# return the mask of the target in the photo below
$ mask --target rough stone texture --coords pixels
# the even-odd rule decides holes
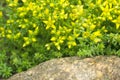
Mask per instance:
[[[9,80],[120,80],[120,58],[115,56],[96,56],[98,57],[88,58],[81,59],[77,57],[72,57],[56,59],[53,59],[40,64],[35,67],[32,68],[27,71],[20,73],[17,74],[8,79]]]

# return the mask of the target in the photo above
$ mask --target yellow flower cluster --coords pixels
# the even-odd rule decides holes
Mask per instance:
[[[120,22],[119,24],[120,18],[120,13],[119,15],[120,11],[120,4],[119,6],[120,1],[114,0],[104,0],[106,1],[102,0],[99,0],[95,2],[90,2],[89,4],[90,8],[87,9],[89,9],[93,12],[90,14],[89,15],[87,19],[83,21],[85,22],[81,25],[85,28],[85,30],[82,35],[84,39],[85,38],[88,38],[95,42],[96,43],[97,43],[101,41],[102,33],[110,31],[109,30],[108,26],[109,27],[110,26],[112,28],[116,28],[119,32],[120,30]],[[115,23],[114,24],[116,25],[110,25],[111,24]]]
[[[23,2],[23,6],[17,6],[18,4],[18,0],[12,0],[14,1],[6,0],[9,2],[9,6],[11,7],[15,7],[14,10],[15,11],[16,10],[15,14],[13,15],[17,16],[14,20],[12,19],[7,20],[7,23],[10,27],[12,24],[16,29],[20,29],[15,32],[13,31],[12,30],[10,34],[9,30],[7,36],[9,39],[11,36],[15,37],[15,39],[19,38],[21,36],[24,41],[23,46],[24,47],[32,43],[37,41],[37,39],[36,35],[38,35],[40,31],[39,31],[41,27],[45,27],[44,26],[40,24],[44,24],[47,32],[48,31],[49,31],[51,36],[50,43],[46,44],[47,49],[51,49],[49,48],[54,45],[59,50],[61,49],[61,45],[65,44],[66,46],[67,44],[68,48],[72,48],[73,46],[77,46],[76,40],[79,36],[80,37],[92,40],[93,42],[97,43],[101,41],[102,33],[109,31],[107,30],[106,30],[108,26],[103,22],[108,21],[112,21],[110,22],[115,23],[116,29],[119,29],[120,23],[120,1],[114,0],[104,0],[92,1],[87,5],[91,7],[87,7],[87,9],[83,4],[82,6],[82,2],[78,0],[76,3],[77,4],[74,4],[70,2],[72,0],[58,0],[60,1],[54,0],[41,0],[34,2],[33,2],[29,0],[22,0]],[[11,33],[15,33],[14,34],[10,36]],[[23,31],[25,33],[20,33]],[[17,24],[18,25],[13,25],[15,24]],[[110,26],[113,27],[114,29],[114,26]],[[103,27],[104,25],[104,29]]]
[[[107,0],[105,1],[99,0],[100,4],[99,2],[100,6],[100,7],[102,11],[102,12],[100,16],[101,19],[104,20],[109,20],[116,24],[116,29],[119,29],[120,23],[119,24],[120,12],[120,7],[119,9],[120,5],[120,1],[116,0]]]
[[[66,42],[68,43],[66,43],[69,49],[70,48],[73,46],[76,46],[77,45],[75,40],[79,35],[74,28],[78,27],[76,26],[74,26],[74,27],[68,23],[76,24],[74,23],[78,21],[74,21],[75,19],[79,19],[80,15],[81,17],[83,13],[83,7],[80,2],[79,5],[70,5],[69,1],[65,0],[60,0],[62,1],[54,2],[49,1],[50,5],[48,4],[50,6],[49,10],[48,8],[44,10],[45,12],[46,18],[45,16],[45,21],[42,21],[46,24],[46,28],[48,31],[48,28],[51,32],[51,35],[53,35],[50,40],[51,40],[51,43],[46,44],[47,49],[51,49],[50,48],[51,45],[55,45],[58,50],[60,50],[61,46],[62,45]],[[67,8],[68,10],[68,11],[66,10]],[[69,21],[71,22],[66,22]]]

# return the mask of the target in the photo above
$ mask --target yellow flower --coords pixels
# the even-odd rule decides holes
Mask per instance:
[[[50,7],[54,7],[54,3],[50,3]]]
[[[18,37],[20,37],[21,33],[19,32],[15,35]]]
[[[71,36],[68,36],[68,40],[70,40],[70,41],[75,39]]]
[[[83,13],[83,6],[78,5],[77,7],[77,11],[76,14],[78,15],[82,15]]]
[[[35,29],[34,34],[37,35],[39,31],[38,25]]]
[[[58,42],[54,42],[54,45],[58,48],[56,49],[60,50],[60,46]]]
[[[36,38],[32,38],[32,41],[35,42],[37,41]]]
[[[60,35],[61,32],[58,30],[56,33],[56,35]]]
[[[102,0],[97,0],[96,3],[97,5],[101,5]]]
[[[5,29],[2,27],[0,27],[0,31],[4,31]]]
[[[26,12],[22,12],[18,15],[21,17],[24,17],[26,14]]]
[[[14,39],[18,39],[20,37],[21,33],[19,31],[14,37]]]
[[[68,44],[68,48],[71,48],[71,45],[69,41]]]
[[[25,11],[27,9],[24,7],[18,7],[17,10],[19,12]]]
[[[54,42],[54,45],[57,46],[60,44],[58,42]]]
[[[7,20],[8,25],[9,24],[14,22],[14,20]]]
[[[72,20],[74,20],[78,18],[79,18],[79,15],[80,17],[83,13],[83,6],[78,5],[76,6],[72,9],[72,13],[70,13],[70,16]]]
[[[28,7],[30,10],[34,10],[35,7],[35,3],[31,2],[30,2],[28,6]]]
[[[6,2],[10,2],[10,0],[6,0]]]
[[[90,39],[97,43],[98,42],[102,41],[101,40],[101,39],[97,37],[103,36],[102,35],[99,30],[97,31],[92,33],[90,37]]]
[[[59,3],[62,4],[66,1],[64,0],[60,0]]]
[[[65,38],[65,37],[60,36],[58,39],[59,44],[60,43],[63,43]]]
[[[11,3],[7,6],[13,7],[14,5],[15,4]]]
[[[18,3],[18,0],[14,0],[15,3]]]
[[[53,37],[49,40],[53,41],[56,41],[56,37]]]
[[[56,46],[59,51],[60,49],[60,45],[59,45],[57,46]]]
[[[9,40],[10,38],[11,40],[12,36],[11,34],[7,34],[6,36]]]
[[[73,30],[71,29],[67,29],[66,32],[69,33]]]
[[[70,2],[69,4],[69,1],[65,0],[67,1],[63,1],[65,2],[61,4],[64,9],[66,7],[69,6]]]
[[[75,22],[71,22],[72,26],[75,26]]]
[[[24,20],[27,24],[28,20],[28,19],[24,19]]]
[[[42,15],[40,12],[38,15],[39,18],[43,16]]]
[[[94,41],[96,43],[100,42],[102,40],[98,38],[95,38]]]
[[[74,46],[76,46],[77,45],[75,41],[73,41],[72,44]]]
[[[83,23],[82,26],[86,28],[88,27],[88,24],[87,23]]]
[[[21,1],[25,3],[27,1],[28,0],[23,0]]]
[[[12,32],[9,28],[8,33],[12,33]]]
[[[89,7],[90,6],[92,8],[96,5],[94,3],[90,3]]]
[[[23,44],[23,48],[24,47],[30,44],[30,43],[31,42],[27,41]]]
[[[101,29],[105,32],[108,32],[108,30],[104,28],[106,27],[104,25]]]
[[[93,40],[97,37],[96,36],[92,34],[91,33],[90,39]]]
[[[108,32],[109,31],[105,29],[104,32]]]
[[[44,12],[47,16],[49,13],[49,9],[47,7]]]
[[[37,10],[33,11],[33,16],[37,16],[37,11],[35,11]]]
[[[0,11],[0,17],[4,16],[3,15],[2,11]]]
[[[120,24],[116,23],[116,29],[119,29],[120,25]]]
[[[5,32],[4,31],[1,33],[1,37],[5,37]]]
[[[51,34],[56,34],[56,29],[52,29],[54,30],[51,30]]]
[[[93,32],[93,35],[97,37],[97,36],[101,36],[102,35],[99,30],[95,32]]]
[[[50,50],[50,44],[46,44],[45,47],[47,47],[47,50]]]
[[[22,24],[23,25],[19,25],[19,27],[24,28],[26,28],[26,25]]]
[[[94,30],[96,26],[97,25],[92,24],[90,27],[90,30]]]
[[[55,20],[52,20],[50,16],[48,19],[48,21],[42,21],[47,25],[46,29],[49,29],[50,27],[54,29],[55,29],[55,24],[54,26]]]
[[[68,47],[69,48],[73,47],[71,46],[76,46],[77,45],[75,41],[69,41],[68,43],[67,41]]]
[[[90,33],[88,32],[84,32],[82,36],[84,37],[82,38],[86,38],[90,36]]]
[[[119,29],[120,25],[120,16],[118,16],[117,19],[113,20],[112,23],[113,21],[116,25],[116,29]]]
[[[27,37],[23,37],[24,40],[27,41],[30,39]]]
[[[28,33],[31,35],[33,35],[33,31],[32,30],[28,30]]]
[[[53,13],[53,18],[56,19],[58,18],[58,12],[57,14],[58,11],[56,9]]]
[[[67,15],[69,14],[65,14],[65,13],[64,9],[62,9],[59,15],[60,18],[63,19],[67,19]]]
[[[114,9],[108,7],[110,7],[107,3],[105,7],[102,6],[101,9],[103,11],[101,15],[102,16],[106,16],[106,17],[110,16],[110,12]]]
[[[111,20],[113,19],[112,16],[108,16],[108,19]]]

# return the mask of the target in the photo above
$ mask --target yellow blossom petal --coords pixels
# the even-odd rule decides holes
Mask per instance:
[[[56,37],[53,37],[49,40],[53,41],[56,41]]]
[[[95,38],[94,41],[96,43],[100,42],[102,40],[98,38]]]
[[[32,41],[35,42],[37,41],[36,38],[32,38]]]
[[[2,11],[0,11],[0,17],[4,16],[3,15]]]

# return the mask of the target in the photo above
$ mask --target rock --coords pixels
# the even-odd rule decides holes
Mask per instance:
[[[86,58],[82,59],[78,57],[70,57],[57,59],[53,59],[42,63],[38,65],[37,66],[32,68],[27,71],[20,73],[17,74],[9,78],[8,80],[120,80],[120,58],[115,56],[96,56],[98,57]]]

